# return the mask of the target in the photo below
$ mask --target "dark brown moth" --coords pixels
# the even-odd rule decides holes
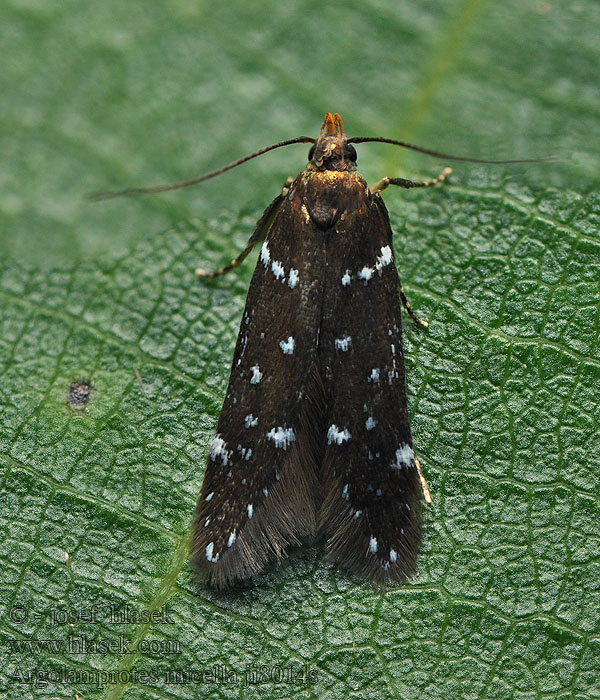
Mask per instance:
[[[327,114],[304,171],[268,206],[244,252],[262,242],[259,259],[248,293],[224,405],[209,452],[206,472],[193,524],[192,560],[199,573],[218,588],[255,575],[271,560],[284,557],[286,548],[309,536],[324,535],[331,558],[374,581],[400,581],[414,572],[421,535],[421,500],[429,496],[414,453],[407,407],[401,324],[401,300],[414,318],[401,287],[394,259],[390,221],[379,192],[390,184],[422,188],[442,182],[451,170],[425,183],[385,179],[370,190],[356,170],[356,151],[345,135],[339,115]]]

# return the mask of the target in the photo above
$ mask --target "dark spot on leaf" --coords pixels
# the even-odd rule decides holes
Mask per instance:
[[[92,390],[92,386],[91,382],[87,382],[73,382],[70,387],[69,392],[68,403],[71,408],[80,410],[85,408]]]

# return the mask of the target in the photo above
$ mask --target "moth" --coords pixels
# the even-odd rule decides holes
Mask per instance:
[[[202,182],[263,153],[293,143],[311,143],[307,165],[267,207],[241,255],[213,274],[198,269],[198,276],[210,279],[237,267],[256,245],[261,249],[249,290],[233,359],[229,383],[214,437],[209,447],[205,475],[194,518],[191,559],[200,577],[220,589],[257,575],[269,562],[284,559],[287,549],[317,535],[325,537],[328,557],[368,580],[381,583],[401,582],[414,573],[421,536],[422,502],[432,502],[414,450],[407,405],[402,335],[402,305],[419,325],[428,326],[410,308],[397,273],[389,216],[380,193],[389,186],[429,187],[443,182],[452,171],[446,167],[438,177],[422,182],[386,177],[370,188],[357,172],[355,143],[379,141],[454,160],[481,162],[532,162],[523,160],[491,161],[442,154],[388,138],[346,137],[339,114],[326,113],[318,138],[298,137],[265,148],[204,176],[172,185],[100,194],[93,198],[158,192]]]
[[[340,115],[327,113],[318,138],[310,148],[308,165],[267,208],[242,255],[260,243],[259,260],[251,282],[233,360],[229,384],[214,438],[209,448],[206,471],[193,525],[192,560],[201,576],[219,588],[257,574],[270,560],[284,557],[287,547],[319,533],[326,537],[329,556],[343,565],[374,581],[400,581],[414,572],[421,535],[421,499],[429,495],[414,453],[406,398],[401,317],[402,303],[409,309],[396,270],[389,217],[379,191],[391,184],[426,187],[442,181],[451,172],[448,168],[436,179],[420,183],[385,178],[370,190],[356,170],[357,150],[345,136]]]

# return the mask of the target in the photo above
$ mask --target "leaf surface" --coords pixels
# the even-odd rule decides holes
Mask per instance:
[[[0,601],[1,689],[7,698],[254,698],[595,698],[600,669],[600,605],[598,453],[600,199],[597,195],[599,98],[596,3],[367,3],[192,3],[42,3],[11,0],[0,12],[7,43],[0,84],[4,118],[0,146],[7,155],[0,198],[0,465]],[[498,158],[557,154],[566,160],[550,165],[501,167],[458,165],[448,185],[429,191],[386,190],[400,274],[413,307],[431,323],[427,331],[405,322],[405,351],[414,440],[435,501],[428,509],[418,577],[402,587],[378,590],[323,563],[319,546],[305,547],[240,591],[220,595],[195,584],[187,563],[188,529],[204,468],[205,453],[220,409],[252,262],[223,279],[201,285],[194,277],[195,267],[217,268],[243,246],[263,208],[307,159],[304,145],[274,153],[191,192],[91,205],[79,201],[86,191],[172,181],[198,174],[272,142],[302,134],[316,136],[325,109],[341,112],[348,135],[395,137],[450,152]],[[373,143],[359,148],[359,168],[371,183],[384,176],[433,177],[446,164]],[[69,405],[69,392],[75,382],[92,384],[85,408]],[[94,685],[84,674],[120,671]],[[111,606],[130,615],[124,623],[110,618]]]

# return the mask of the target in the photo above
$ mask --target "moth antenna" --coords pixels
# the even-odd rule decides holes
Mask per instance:
[[[124,190],[94,193],[86,196],[85,199],[92,202],[123,196],[129,196],[145,194],[153,194],[161,192],[169,191],[194,185],[215,177],[244,163],[263,154],[278,148],[298,143],[314,143],[316,139],[309,137],[301,136],[296,138],[283,141],[261,149],[234,161],[223,167],[216,170],[192,179],[175,183],[146,188],[129,188]]]
[[[431,156],[447,160],[488,164],[510,164],[527,163],[531,164],[536,163],[556,162],[562,160],[557,156],[553,156],[541,158],[525,159],[516,159],[496,160],[484,159],[460,156],[438,152],[401,141],[380,137],[354,137],[347,140],[348,143],[355,143],[378,142],[399,146]]]

